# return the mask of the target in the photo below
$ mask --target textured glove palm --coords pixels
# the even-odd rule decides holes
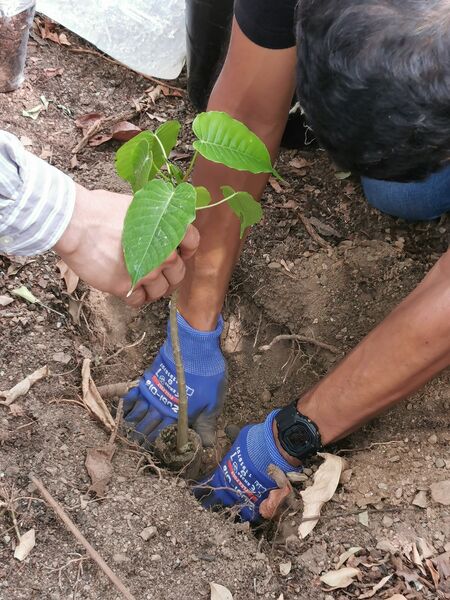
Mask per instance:
[[[274,411],[268,415],[264,423],[244,427],[240,432],[231,448],[212,475],[203,481],[194,488],[194,494],[202,503],[205,508],[212,508],[220,506],[231,507],[236,505],[241,521],[258,522],[261,518],[259,512],[260,505],[268,496],[271,490],[277,488],[276,484],[267,474],[267,469],[270,464],[274,464],[285,472],[296,470],[281,455],[276,446],[272,429],[274,417],[278,411]]]
[[[189,423],[200,435],[205,446],[212,446],[215,438],[216,420],[222,408],[226,386],[226,363],[220,348],[220,335],[223,328],[223,321],[221,317],[215,330],[211,332],[202,332],[194,329],[178,314],[179,338],[185,373],[188,402],[188,415]],[[133,436],[140,442],[153,443],[161,430],[177,421],[178,415],[178,387],[169,326],[167,339],[150,368],[145,371],[138,385],[124,397],[124,413],[126,421],[133,424]]]

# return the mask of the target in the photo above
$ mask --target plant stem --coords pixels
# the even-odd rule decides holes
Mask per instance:
[[[176,369],[176,374],[178,387],[179,408],[177,430],[177,442],[176,447],[179,454],[186,452],[188,443],[188,403],[184,370],[179,339],[177,317],[177,306],[178,290],[172,294],[170,308],[170,328],[174,358]]]
[[[200,207],[196,208],[196,211],[213,208],[228,201],[239,194],[241,192],[235,192],[229,196],[215,203]]]
[[[198,151],[195,151],[193,157],[185,174],[183,180],[183,182],[187,182],[191,174],[195,164],[196,160],[198,156]]]

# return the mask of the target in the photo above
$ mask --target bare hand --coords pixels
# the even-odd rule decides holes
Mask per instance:
[[[95,288],[121,298],[129,305],[136,308],[170,294],[183,280],[185,272],[185,262],[196,252],[199,242],[199,234],[193,226],[189,226],[185,237],[179,247],[179,252],[173,252],[162,265],[140,280],[130,296],[126,297],[131,287],[131,281],[125,266],[122,249],[121,240],[124,219],[132,196],[100,190],[90,191],[77,184],[75,209],[68,227],[54,249],[74,272],[82,279]]]

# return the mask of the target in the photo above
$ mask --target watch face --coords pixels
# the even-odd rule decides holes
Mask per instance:
[[[294,423],[285,433],[285,438],[290,447],[294,449],[298,452],[302,450],[305,446],[308,447],[311,445],[311,437],[309,428],[305,424],[301,423]]]

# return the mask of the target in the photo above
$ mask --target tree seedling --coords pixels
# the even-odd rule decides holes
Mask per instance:
[[[272,166],[270,155],[264,143],[244,125],[224,112],[211,111],[199,114],[193,122],[192,129],[196,138],[193,144],[194,153],[188,168],[185,173],[169,157],[176,144],[181,127],[178,121],[169,121],[161,125],[155,132],[147,131],[141,132],[123,145],[118,151],[116,157],[116,169],[119,176],[131,184],[133,198],[125,218],[122,242],[126,266],[131,278],[133,288],[139,280],[161,264],[178,246],[184,237],[188,226],[194,221],[197,211],[213,208],[225,202],[239,219],[241,238],[248,227],[259,222],[262,216],[262,208],[248,192],[235,190],[229,186],[221,187],[223,198],[214,203],[206,187],[192,185],[189,180],[198,155],[232,169],[254,173],[270,173],[279,178],[278,174]],[[176,365],[179,400],[176,449],[180,456],[188,451],[188,422],[187,397],[181,353],[178,339],[176,293],[171,298],[170,324]]]

